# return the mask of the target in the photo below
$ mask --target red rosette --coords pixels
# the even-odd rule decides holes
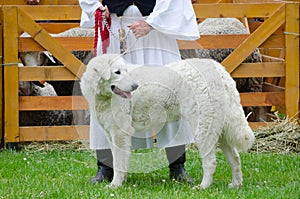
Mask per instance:
[[[106,54],[107,52],[107,47],[108,47],[110,43],[109,37],[109,33],[108,26],[110,29],[111,23],[111,17],[107,18],[105,23],[107,23],[108,27],[105,25],[103,25],[104,20],[105,20],[101,10],[99,9],[97,9],[95,13],[95,29],[94,46],[94,56],[97,56],[97,47],[99,34],[99,30],[100,28],[100,33],[102,44],[102,54]]]

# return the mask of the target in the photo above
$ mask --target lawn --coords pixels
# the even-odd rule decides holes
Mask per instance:
[[[205,190],[201,190],[193,189],[193,186],[175,182],[168,179],[168,168],[161,165],[152,171],[147,173],[135,172],[130,172],[127,181],[122,188],[112,189],[107,188],[108,183],[102,183],[94,185],[89,183],[89,179],[95,172],[95,161],[94,153],[88,150],[68,149],[61,149],[45,150],[40,150],[24,149],[19,152],[4,150],[0,152],[0,198],[16,199],[21,198],[86,198],[90,199],[95,198],[158,198],[160,199],[185,198],[284,198],[291,199],[300,197],[300,158],[298,154],[282,155],[271,153],[249,153],[241,154],[244,182],[243,187],[237,190],[228,189],[227,185],[230,181],[231,175],[230,169],[221,151],[217,154],[218,164],[214,179],[213,185],[209,188]],[[191,176],[195,179],[196,183],[200,183],[202,175],[201,162],[195,150],[190,146],[187,151],[187,159],[186,168]],[[151,165],[150,162],[155,160],[151,159],[139,161],[139,165]]]

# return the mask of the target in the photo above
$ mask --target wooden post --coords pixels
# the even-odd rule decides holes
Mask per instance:
[[[2,65],[1,65],[0,74],[0,148],[3,148],[4,144],[4,139],[3,122],[3,82],[2,84],[3,76],[3,69]],[[3,17],[2,6],[0,6],[0,64],[2,64],[3,64],[3,50],[2,52],[3,37],[2,33],[3,27],[2,28],[3,21]]]
[[[285,85],[286,85],[285,95],[286,103],[285,101],[286,110],[286,114],[290,117],[296,116],[299,110],[299,4],[295,3],[287,3],[285,12],[286,12],[285,38],[286,42],[286,49],[285,53],[286,65],[286,81]]]
[[[17,13],[17,7],[13,6],[3,6],[3,40],[5,48],[4,49],[4,122],[5,143],[19,143],[19,117],[18,88],[18,36]]]

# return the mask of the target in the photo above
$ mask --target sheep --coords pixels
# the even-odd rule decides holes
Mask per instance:
[[[236,18],[207,18],[198,25],[199,29],[200,35],[208,35],[231,34],[248,34],[248,32],[244,25]],[[183,59],[196,57],[199,58],[211,58],[221,63],[234,49],[196,49],[194,50],[180,50],[181,55]],[[240,93],[245,92],[261,92],[262,90],[263,78],[253,77],[255,78],[235,78],[237,88]],[[245,114],[254,113],[247,119],[250,121],[266,121],[265,108],[263,107],[244,107]],[[244,63],[249,63],[262,62],[262,58],[258,49],[256,49],[253,53],[244,60]]]
[[[64,125],[71,124],[72,120],[72,115],[71,111],[58,110],[55,110],[51,111],[20,111],[19,114],[19,125],[22,126],[45,126]],[[57,95],[54,89],[50,84],[46,83],[45,83],[43,87],[38,86],[31,82],[20,81],[19,84],[19,96],[55,96]]]
[[[19,55],[20,59],[25,66],[44,66],[59,65],[63,65],[54,57],[52,57],[50,53],[46,52],[20,52]],[[48,81],[46,82],[54,88],[55,92],[58,96],[63,96],[82,95],[79,85],[79,81],[69,80],[71,81]],[[53,37],[81,37],[94,36],[94,29],[89,29],[76,27],[57,34],[49,34]],[[73,113],[70,111],[65,111],[68,116],[71,115],[71,121],[61,123],[64,124],[87,124],[89,123],[86,111],[73,111]],[[73,56],[74,55],[86,65],[93,56],[93,51],[72,51]],[[22,93],[26,88],[32,91],[42,89],[43,85],[37,82],[24,83],[23,81],[23,86],[18,91]],[[24,33],[19,37],[30,37],[29,33]],[[38,118],[38,121],[35,121],[37,124],[41,122]],[[57,122],[55,124],[59,125]]]
[[[46,66],[57,65],[62,65],[56,58],[51,56],[48,52],[20,52],[20,58],[22,62],[25,66],[41,66],[48,65]],[[78,81],[48,81],[54,88],[58,96],[69,96],[73,94],[81,95],[81,93],[78,85]],[[53,37],[83,37],[94,36],[94,29],[89,29],[76,27],[57,34],[49,34]],[[75,56],[86,65],[93,56],[93,51],[71,51]],[[30,37],[27,33],[23,33],[20,37]]]

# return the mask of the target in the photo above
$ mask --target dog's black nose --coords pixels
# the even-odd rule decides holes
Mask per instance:
[[[136,90],[137,89],[139,85],[138,84],[134,84],[130,87],[132,87],[132,90]]]

